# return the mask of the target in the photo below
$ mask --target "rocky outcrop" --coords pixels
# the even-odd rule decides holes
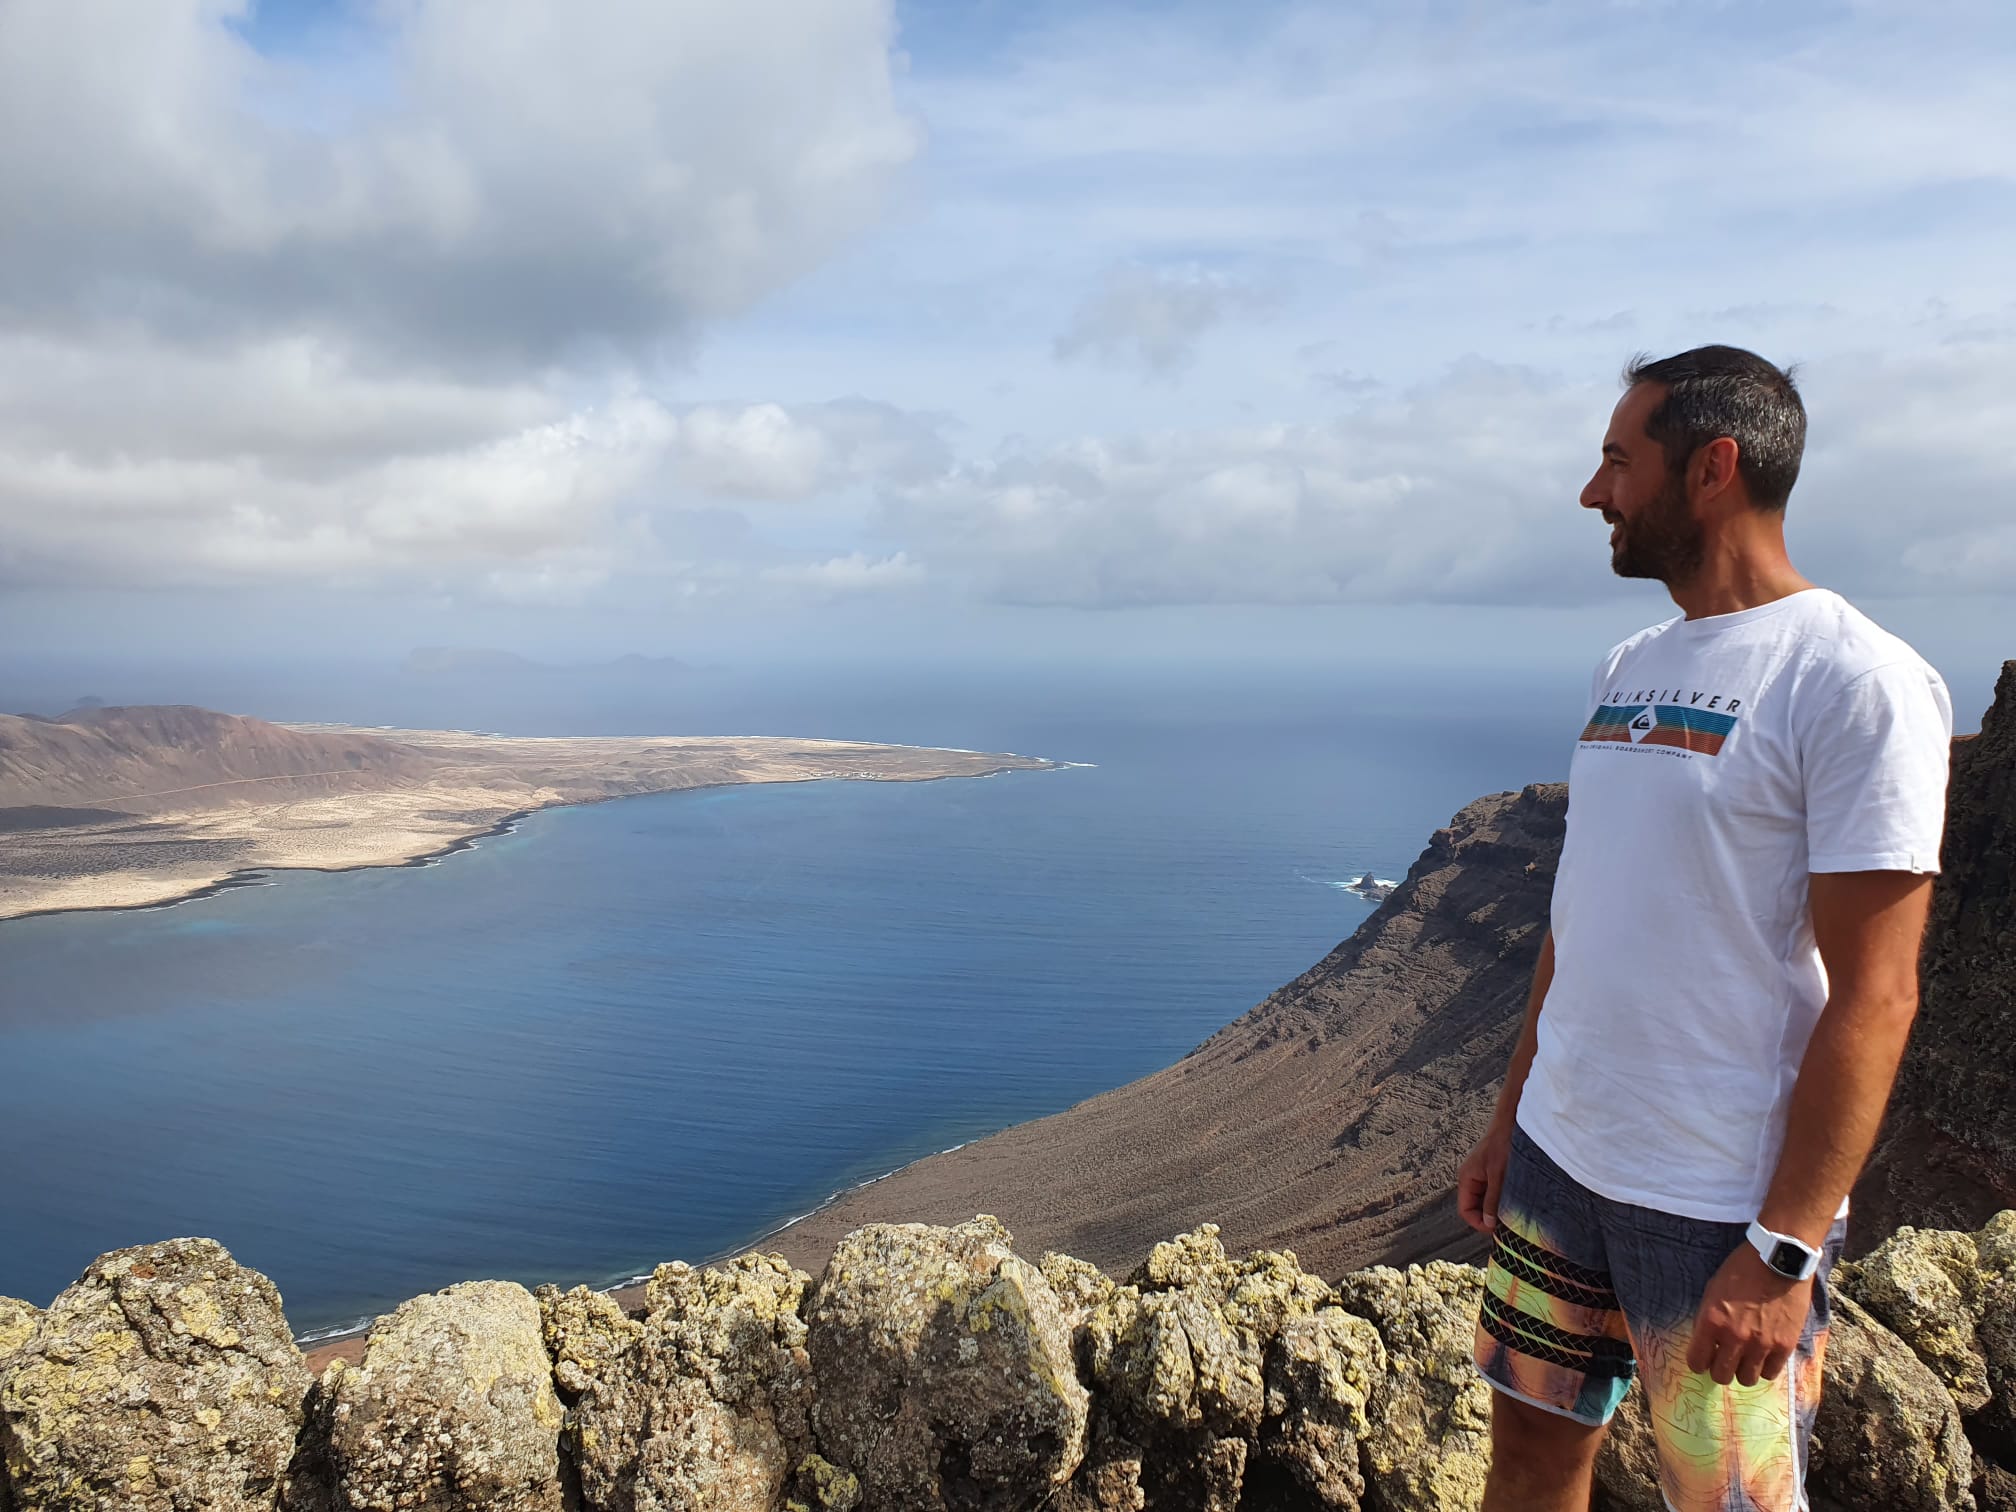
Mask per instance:
[[[345,1512],[392,1512],[396,1509],[490,1509],[494,1512],[559,1512],[562,1507],[558,1445],[563,1413],[554,1388],[554,1367],[542,1341],[540,1308],[530,1293],[512,1282],[468,1282],[406,1302],[373,1328],[361,1366],[333,1365],[318,1386],[293,1506],[327,1505]]]
[[[0,1360],[4,1360],[25,1344],[35,1331],[42,1315],[40,1309],[22,1300],[9,1297],[0,1297]]]
[[[0,1316],[0,1346],[13,1339],[12,1352],[0,1351],[0,1452],[15,1506],[25,1512],[268,1512],[275,1507],[299,1430],[309,1378],[284,1319],[279,1294],[264,1275],[239,1266],[222,1247],[207,1239],[180,1239],[103,1255],[39,1317],[15,1305]]]
[[[309,1390],[268,1283],[201,1239],[106,1255],[47,1311],[0,1303],[0,1403],[15,1510],[286,1508],[286,1512],[1061,1512],[1471,1512],[1490,1469],[1490,1393],[1470,1363],[1483,1272],[1448,1262],[1366,1270],[1329,1285],[1279,1249],[1231,1257],[1212,1223],[1157,1244],[1123,1281],[1060,1253],[1028,1265],[1000,1223],[983,1215],[953,1227],[877,1226],[849,1236],[816,1282],[775,1254],[747,1254],[708,1269],[659,1265],[637,1317],[595,1292],[474,1281],[407,1302],[374,1328],[361,1365],[334,1364]],[[1816,1512],[2001,1512],[2016,1481],[2005,1430],[2016,1408],[2009,1347],[2016,1211],[1971,1234],[1903,1231],[1860,1264],[1842,1267],[1808,1487]],[[1599,1465],[1597,1512],[1658,1512],[1651,1427],[1633,1390]]]
[[[1968,1436],[1988,1462],[2016,1467],[2016,1212],[2003,1212],[1974,1234],[1901,1229],[1858,1263],[1842,1267],[1839,1287],[1909,1346],[1939,1380],[1962,1414]]]
[[[1035,1505],[1072,1477],[1084,1455],[1089,1397],[1073,1366],[1072,1335],[1059,1300],[1041,1270],[1013,1254],[1009,1232],[983,1215],[948,1230],[915,1225],[875,1225],[847,1237],[806,1299],[808,1346],[819,1389],[815,1415],[822,1454],[858,1474],[866,1504],[879,1509],[1004,1509]]]
[[[816,1282],[776,1255],[748,1254],[714,1267],[660,1266],[637,1318],[595,1293],[477,1281],[413,1300],[377,1324],[360,1366],[336,1362],[310,1390],[268,1284],[202,1240],[107,1255],[46,1313],[0,1304],[0,1395],[15,1510],[257,1508],[290,1512],[1088,1512],[1473,1512],[1489,1467],[1490,1394],[1470,1362],[1482,1273],[1447,1261],[1353,1273],[1331,1286],[1280,1250],[1229,1256],[1212,1224],[1157,1244],[1123,1282],[1061,1253],[1028,1265],[999,1221],[983,1216],[950,1228],[881,1225],[848,1236]],[[1815,1512],[2005,1512],[2016,1474],[2004,1434],[2016,1406],[2009,1347],[2016,1211],[1973,1234],[1905,1230],[1840,1277],[1809,1487]],[[1660,1512],[1651,1430],[1634,1390],[1600,1460],[1596,1512]]]
[[[1232,1510],[1249,1479],[1276,1482],[1278,1493],[1317,1506],[1355,1506],[1362,1487],[1357,1461],[1366,1400],[1385,1360],[1378,1339],[1366,1321],[1344,1314],[1328,1284],[1301,1271],[1292,1254],[1259,1251],[1236,1263],[1227,1257],[1213,1224],[1154,1247],[1124,1286],[1107,1288],[1090,1307],[1080,1328],[1080,1360],[1102,1408],[1095,1421],[1094,1475],[1110,1483],[1123,1473],[1149,1505]],[[1086,1477],[1080,1494],[1113,1496]]]
[[[1821,1408],[1815,1427],[1809,1482],[1815,1512],[1851,1512],[1879,1508],[1908,1512],[1974,1512],[1975,1464],[1954,1403],[1936,1376],[1902,1341],[1846,1297],[1837,1297],[1827,1350]]]
[[[801,1307],[808,1278],[775,1256],[750,1255],[702,1272],[678,1263],[658,1267],[647,1292],[648,1313],[640,1329],[626,1338],[607,1330],[606,1315],[591,1326],[590,1336],[609,1340],[592,1351],[599,1360],[570,1414],[569,1431],[585,1504],[596,1512],[768,1512],[777,1507],[790,1477],[812,1448],[810,1362]]]
[[[1374,1400],[1379,1430],[1366,1442],[1366,1469],[1380,1487],[1379,1505],[1387,1512],[1432,1512],[1436,1509],[1480,1506],[1489,1459],[1490,1391],[1472,1365],[1476,1319],[1483,1292],[1483,1273],[1472,1267],[1432,1262],[1402,1271],[1381,1267],[1345,1279],[1339,1289],[1345,1306],[1372,1319],[1386,1348],[1389,1367]]]

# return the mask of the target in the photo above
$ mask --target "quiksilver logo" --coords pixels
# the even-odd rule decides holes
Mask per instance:
[[[1699,755],[1717,756],[1738,722],[1737,714],[1711,711],[1689,704],[1639,703],[1598,705],[1580,737],[1582,743],[1603,742],[1676,749]],[[1739,701],[1729,700],[1728,708],[1739,707]]]

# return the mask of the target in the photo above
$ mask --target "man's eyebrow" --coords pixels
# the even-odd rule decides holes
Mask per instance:
[[[1628,453],[1620,444],[1613,442],[1606,442],[1602,447],[1602,455],[1619,460],[1629,460]]]

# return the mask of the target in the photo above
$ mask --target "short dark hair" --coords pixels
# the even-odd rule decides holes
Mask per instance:
[[[1755,507],[1783,511],[1799,472],[1806,433],[1806,413],[1790,368],[1782,370],[1751,351],[1724,345],[1707,345],[1656,361],[1641,353],[1628,363],[1623,375],[1626,388],[1653,381],[1668,390],[1646,421],[1646,434],[1662,446],[1671,472],[1680,474],[1700,447],[1725,436],[1738,444],[1738,471]]]

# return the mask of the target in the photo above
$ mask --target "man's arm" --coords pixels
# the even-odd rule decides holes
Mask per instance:
[[[1555,970],[1551,929],[1544,935],[1519,1039],[1512,1054],[1489,1129],[1461,1166],[1458,1183],[1459,1211],[1465,1222],[1482,1233],[1495,1231],[1499,1201],[1519,1101],[1537,1049],[1537,1022]]]
[[[1764,1226],[1819,1247],[1873,1148],[1918,1005],[1918,962],[1933,886],[1933,877],[1900,872],[1815,873],[1810,879],[1812,917],[1818,948],[1829,977],[1829,999],[1805,1053],[1791,1100],[1787,1135],[1760,1218]]]
[[[1759,1218],[1764,1226],[1820,1247],[1874,1144],[1918,1004],[1918,956],[1931,902],[1932,877],[1906,871],[1815,873],[1810,878],[1811,915],[1818,949],[1828,974],[1829,998],[1806,1049],[1792,1095],[1786,1138]],[[1710,1373],[1720,1382],[1776,1379],[1793,1349],[1809,1308],[1811,1282],[1786,1283],[1746,1245],[1730,1257],[1707,1290],[1689,1351],[1689,1368]]]

